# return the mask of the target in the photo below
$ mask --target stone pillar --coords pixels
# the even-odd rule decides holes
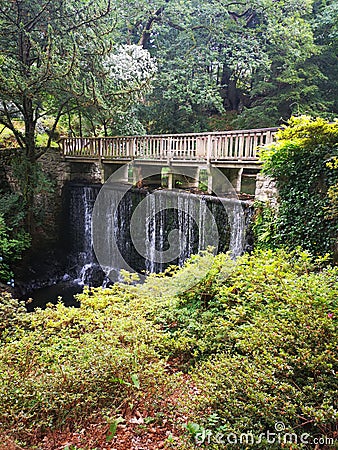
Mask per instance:
[[[241,191],[242,180],[243,168],[241,168],[238,170],[236,184],[235,188],[237,193],[238,195]]]
[[[276,204],[278,201],[278,192],[275,181],[259,172],[257,175],[256,184],[255,199],[259,201],[265,202],[269,202],[272,204]]]
[[[208,179],[207,192],[208,194],[212,194],[213,192],[214,184],[212,167],[209,164],[207,170]]]
[[[101,183],[104,184],[105,182],[108,178],[109,177],[106,177],[105,169],[105,165],[103,164],[101,159],[100,159],[98,164],[100,173],[101,175]]]
[[[170,170],[168,173],[168,189],[171,190],[173,189],[174,185],[174,173]]]
[[[133,165],[132,170],[133,176],[133,178],[132,182],[133,186],[137,186],[138,184],[142,182],[141,168],[142,167]]]

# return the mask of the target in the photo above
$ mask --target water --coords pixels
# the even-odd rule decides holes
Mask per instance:
[[[40,289],[34,293],[34,305],[43,305],[43,298],[55,303],[61,295],[65,303],[77,305],[74,294],[81,292],[84,285],[93,286],[105,286],[120,279],[119,269],[126,268],[141,273],[161,272],[171,264],[182,265],[189,256],[216,244],[216,252],[224,252],[230,250],[235,257],[247,249],[251,207],[247,204],[205,195],[197,195],[181,191],[158,190],[151,193],[133,189],[122,194],[118,186],[108,189],[96,184],[69,183],[65,190],[65,199],[66,225],[64,231],[64,244],[68,257],[68,266],[63,280],[48,288]],[[101,207],[94,206],[96,199]],[[94,210],[94,229],[92,219]]]
[[[221,199],[207,195],[197,195],[181,191],[158,190],[151,192],[142,192],[136,189],[131,189],[126,192],[117,186],[104,187],[101,191],[97,185],[75,185],[69,184],[69,234],[71,238],[70,251],[70,260],[73,267],[73,277],[83,284],[101,285],[109,273],[113,271],[115,279],[121,267],[141,273],[150,273],[162,271],[171,264],[182,265],[189,256],[214,245],[217,252],[231,251],[234,256],[240,255],[245,249],[246,230],[251,207],[247,204],[229,199]],[[94,231],[92,228],[93,206],[97,198],[94,214]]]
[[[76,299],[76,295],[82,292],[83,288],[84,287],[80,285],[71,281],[67,282],[61,281],[50,286],[37,289],[32,293],[25,298],[27,311],[29,312],[33,311],[36,307],[45,308],[46,303],[50,303],[55,304],[61,299],[63,304],[67,306],[71,306],[78,307],[79,303]],[[32,298],[32,301],[27,299]]]

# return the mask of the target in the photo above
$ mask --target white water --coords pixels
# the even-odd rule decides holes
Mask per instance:
[[[95,246],[96,254],[104,254],[104,258],[98,258],[106,275],[113,271],[114,279],[118,279],[122,260],[126,261],[131,268],[138,272],[161,272],[168,264],[167,255],[172,246],[175,257],[169,264],[182,264],[191,255],[205,249],[210,243],[218,245],[218,251],[231,251],[234,257],[242,253],[245,230],[243,211],[240,203],[228,201],[225,208],[219,200],[206,196],[199,196],[183,192],[159,191],[147,195],[134,191],[128,191],[121,202],[117,190],[103,191],[105,208],[99,211],[97,219],[100,223],[99,240],[96,235]],[[76,281],[80,284],[89,284],[92,276],[99,278],[98,273],[99,266],[93,250],[93,241],[92,218],[94,202],[99,192],[99,186],[77,185],[70,190],[70,224],[74,241],[72,248],[72,263],[76,268]],[[136,205],[143,201],[142,206],[145,212],[144,224],[139,224],[140,230],[139,237],[145,247],[145,254],[141,255],[136,251],[131,238],[130,227],[131,216],[135,211]],[[217,223],[216,232],[212,227],[208,214],[214,217]]]

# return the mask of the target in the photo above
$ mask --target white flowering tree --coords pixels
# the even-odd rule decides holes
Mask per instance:
[[[145,94],[151,90],[151,82],[157,72],[157,65],[155,60],[147,50],[138,45],[127,45],[125,44],[118,47],[104,58],[102,62],[102,69],[103,77],[97,77],[96,84],[96,101],[93,107],[89,107],[81,108],[78,112],[82,115],[86,122],[87,126],[86,132],[92,132],[96,134],[112,135],[113,134],[143,134],[145,130],[136,116],[134,112],[135,108],[139,103],[144,101]],[[88,130],[88,123],[92,126]]]

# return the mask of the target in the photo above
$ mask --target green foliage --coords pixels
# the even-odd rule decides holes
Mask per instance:
[[[338,153],[338,122],[330,123],[322,119],[315,119],[305,116],[291,118],[286,127],[277,133],[277,142],[262,150],[260,155],[263,162],[263,171],[276,180],[280,198],[280,202],[276,230],[275,241],[277,245],[286,245],[293,249],[299,245],[315,254],[334,253],[337,243],[337,220],[333,217],[328,217],[327,210],[330,206],[329,189],[337,183],[338,173],[330,168],[327,163]]]
[[[271,249],[276,248],[277,219],[278,212],[277,207],[270,204],[259,201],[256,201],[254,205],[255,211],[252,228],[254,234],[255,240],[255,247],[259,249]]]
[[[160,360],[156,343],[161,337],[161,332],[146,316],[133,297],[134,287],[120,285],[110,289],[100,289],[82,294],[80,298],[82,303],[81,308],[67,308],[60,304],[29,315],[28,331],[18,330],[15,336],[4,334],[1,347],[1,370],[2,386],[0,390],[0,396],[4,405],[0,412],[2,424],[8,426],[16,424],[17,429],[43,429],[56,428],[70,422],[79,423],[100,408],[109,410],[111,415],[120,406],[132,401],[135,406],[142,401],[146,392],[154,394],[155,384],[163,379],[165,361]],[[157,394],[161,398],[161,392],[156,386]]]
[[[0,189],[0,282],[5,283],[13,284],[13,270],[16,262],[20,259],[23,251],[30,247],[30,240],[29,235],[23,230],[23,224],[25,216],[23,200],[21,194],[10,192],[4,185]]]
[[[312,23],[314,31],[315,40],[321,51],[321,53],[317,60],[318,67],[325,76],[319,80],[319,88],[324,101],[331,103],[330,110],[337,114],[338,104],[338,96],[332,93],[337,92],[338,86],[338,67],[336,63],[338,52],[338,25],[337,21],[338,11],[338,6],[336,1],[332,0],[328,1],[323,0],[316,3],[314,10],[314,17]]]
[[[336,1],[291,0],[286,3],[267,0],[229,3],[190,0],[185,2],[178,0],[167,2],[139,0],[131,3],[122,0],[109,7],[108,1],[73,1],[58,0],[43,7],[36,0],[26,1],[19,5],[2,0],[0,4],[1,20],[0,45],[0,94],[4,107],[0,111],[0,120],[23,147],[33,138],[46,143],[36,132],[45,117],[53,118],[46,135],[57,136],[56,125],[61,116],[63,131],[78,134],[142,134],[146,132],[189,132],[213,129],[214,117],[220,118],[217,126],[252,127],[277,125],[292,114],[310,113],[326,116],[337,112],[337,44]],[[13,123],[23,115],[26,126],[18,130]],[[157,76],[152,64],[156,60],[159,68]],[[223,120],[229,114],[238,120]],[[121,67],[129,76],[121,75]],[[23,39],[13,39],[18,33]]]
[[[149,416],[144,418],[146,424],[155,421],[159,414],[165,413],[166,420],[175,420],[183,435],[189,433],[189,438],[177,448],[194,448],[190,438],[197,439],[208,431],[227,433],[263,433],[274,428],[275,422],[282,421],[289,432],[332,435],[336,432],[337,414],[336,401],[338,389],[336,375],[338,368],[337,350],[338,286],[337,268],[325,267],[323,260],[315,260],[306,252],[257,251],[252,255],[244,255],[235,262],[226,255],[211,256],[207,254],[195,258],[180,270],[172,268],[165,274],[151,275],[143,285],[117,283],[109,289],[88,289],[78,297],[81,303],[80,308],[67,308],[60,304],[25,315],[25,320],[16,318],[16,306],[10,308],[14,321],[10,320],[0,337],[0,419],[4,430],[11,435],[29,443],[29,433],[78,426],[98,415],[107,417],[107,441],[111,440],[125,417],[126,405],[132,410],[142,408]],[[207,260],[209,271],[185,292],[182,288],[183,280],[194,279]],[[252,448],[267,448],[265,442]],[[225,448],[215,444],[209,448]]]
[[[330,219],[336,220],[338,217],[338,183],[335,184],[329,187],[328,192],[328,198],[330,202],[330,204],[326,209],[327,213],[327,217]],[[334,157],[327,163],[327,167],[332,170],[337,170],[338,168],[338,157]]]
[[[6,191],[1,189],[0,206],[0,213],[4,218],[6,222],[7,226],[15,231],[22,226],[25,215],[24,211],[23,202],[22,196],[20,194]]]
[[[79,133],[82,133],[85,120],[89,121],[91,131],[95,132],[97,127],[104,128],[105,133],[112,133],[113,129],[110,123],[113,117],[122,116],[133,110],[134,105],[148,89],[148,85],[156,70],[156,66],[147,51],[138,46],[121,46],[113,44],[115,30],[118,35],[115,13],[109,0],[58,0],[44,4],[37,0],[23,0],[18,3],[0,0],[0,125],[11,132],[21,150],[18,154],[20,170],[21,191],[24,199],[27,214],[26,225],[30,231],[35,228],[34,215],[34,203],[36,191],[41,186],[37,161],[42,154],[52,146],[52,142],[58,137],[58,124],[62,116],[67,116],[70,134],[74,131],[71,125],[71,116],[77,113],[79,124]]]
[[[8,293],[4,292],[5,293],[0,293],[0,333],[6,332],[6,334],[10,333],[14,328],[19,326],[23,326],[27,317],[26,310],[24,302],[21,302],[15,299]]]
[[[194,380],[202,395],[196,399],[201,412],[209,408],[221,418],[220,431],[237,433],[252,431],[258,434],[267,429],[274,430],[274,423],[281,420],[289,431],[306,429],[311,422],[311,432],[321,432],[329,434],[334,431],[337,418],[335,399],[338,386],[332,371],[338,362],[335,351],[337,334],[336,320],[337,314],[337,269],[325,270],[319,274],[308,273],[312,265],[310,257],[305,253],[286,255],[282,251],[277,254],[259,252],[254,257],[244,256],[224,285],[220,287],[209,307],[222,325],[211,334],[209,330],[217,327],[210,322],[207,326],[203,323],[205,336],[211,341],[217,336],[219,343],[218,351],[208,357],[192,371]]]
[[[174,1],[164,5],[158,3],[149,21],[149,13],[146,6],[138,21],[129,20],[136,42],[139,38],[159,61],[159,73],[155,82],[155,89],[148,97],[146,104],[140,108],[142,120],[147,130],[153,132],[183,132],[204,131],[210,128],[209,118],[233,113],[237,120],[232,121],[231,126],[242,128],[279,125],[282,119],[286,120],[293,114],[311,113],[325,116],[337,110],[334,94],[337,90],[336,61],[337,38],[335,17],[336,7],[335,2],[291,1],[287,2],[255,1],[249,3],[228,3],[191,0],[185,3]],[[153,28],[142,37],[141,33],[150,22]]]
[[[110,424],[109,429],[109,433],[106,438],[107,442],[110,442],[114,437],[116,433],[118,425],[121,423],[123,423],[125,420],[121,417],[116,418],[118,419],[113,420]]]
[[[3,216],[0,213],[0,282],[6,283],[13,284],[13,264],[20,259],[23,251],[28,248],[30,244],[30,240],[28,235],[22,230],[17,233],[15,238],[11,238],[11,230],[6,224]]]

